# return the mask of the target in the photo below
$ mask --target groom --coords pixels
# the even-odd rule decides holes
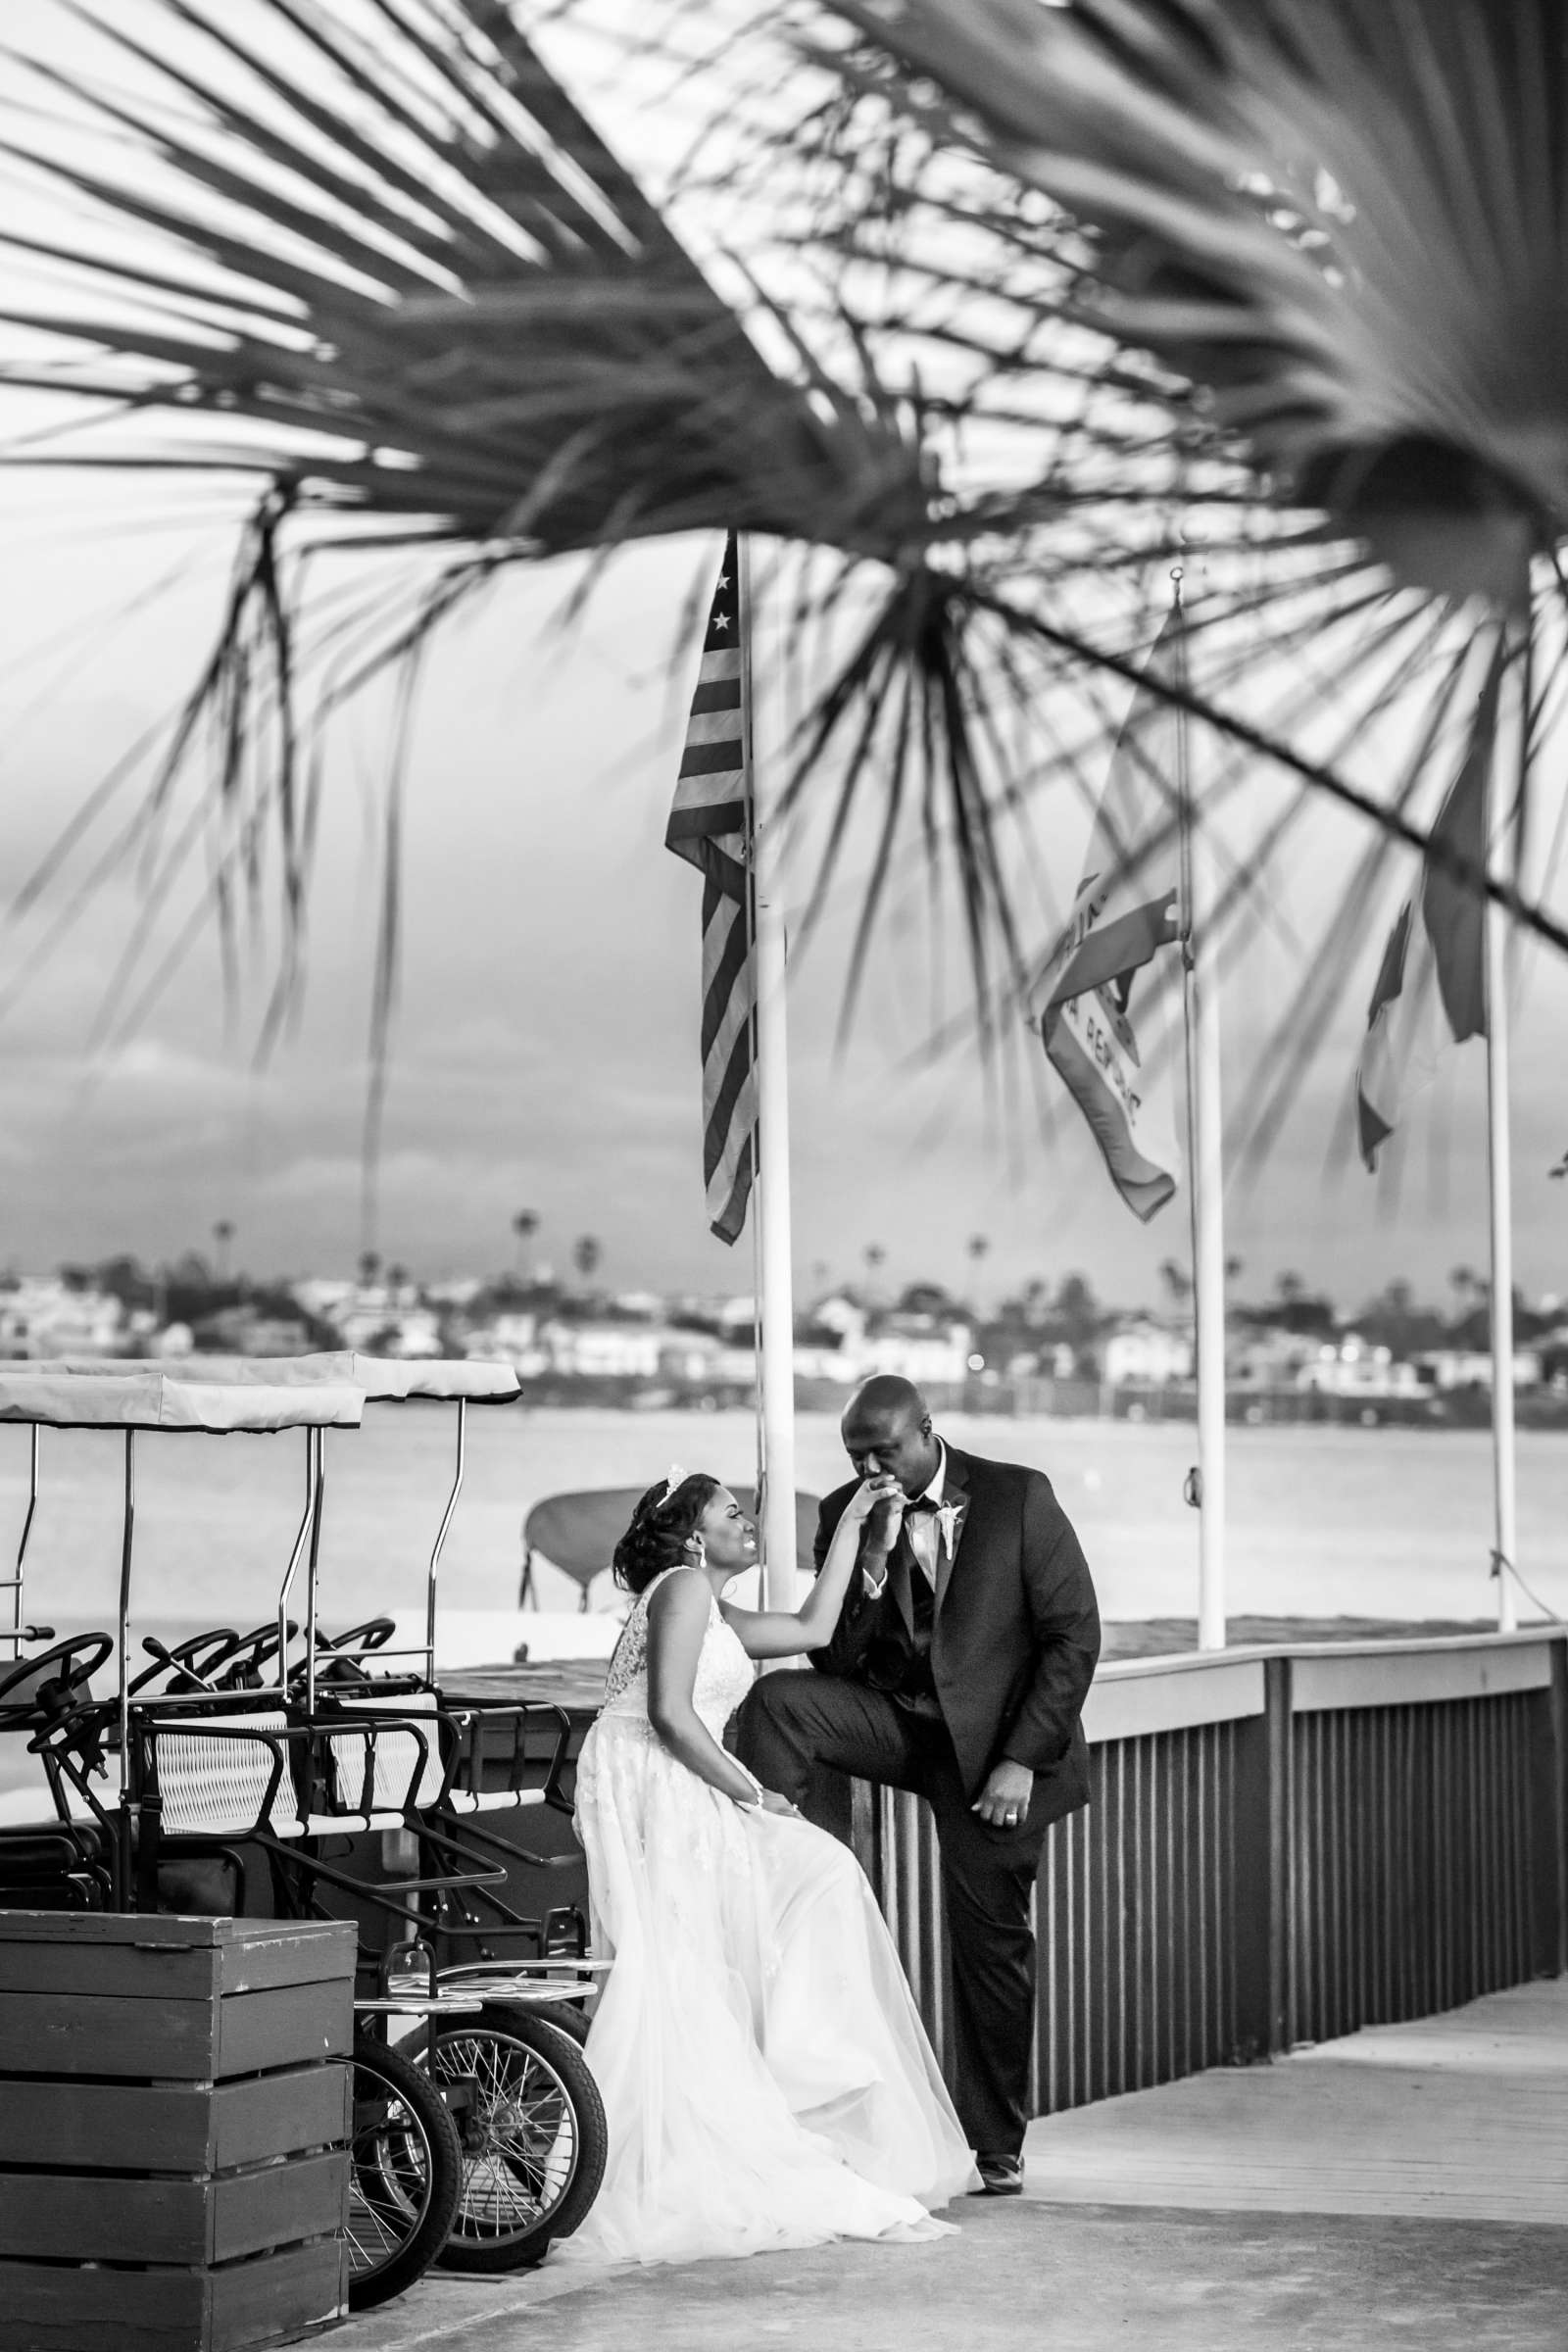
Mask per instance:
[[[1100,1624],[1093,1585],[1076,1537],[1044,1474],[962,1454],[940,1440],[920,1393],[906,1380],[873,1376],[854,1394],[842,1419],[842,1437],[857,1477],[823,1501],[815,1543],[817,1568],[858,1480],[891,1477],[897,1484],[866,1519],[858,1560],[833,1639],[807,1669],[769,1673],[757,1682],[740,1714],[737,1753],[761,1782],[801,1804],[814,1763],[921,1793],[934,1810],[953,1965],[956,2106],[989,2194],[1020,2192],[1036,1986],[1030,1901],[1047,1826],[1088,1801],[1087,1750],[1079,1719],[1100,1651]]]

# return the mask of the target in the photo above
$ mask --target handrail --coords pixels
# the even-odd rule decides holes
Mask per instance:
[[[1546,1689],[1552,1680],[1552,1643],[1568,1641],[1568,1628],[1547,1623],[1512,1632],[1386,1640],[1245,1645],[1214,1652],[1177,1652],[1104,1662],[1096,1675],[1084,1711],[1084,1730],[1091,1744],[1200,1725],[1243,1720],[1264,1713],[1264,1672],[1271,1661],[1291,1662],[1294,1711],[1303,1713],[1360,1709]]]
[[[1568,1634],[1568,1625],[1549,1620],[1506,1632],[1488,1631],[1469,1634],[1414,1637],[1409,1639],[1369,1637],[1362,1640],[1235,1644],[1220,1650],[1157,1652],[1144,1656],[1102,1660],[1097,1671],[1096,1681],[1203,1670],[1228,1664],[1285,1657],[1295,1658],[1396,1655],[1527,1645]]]

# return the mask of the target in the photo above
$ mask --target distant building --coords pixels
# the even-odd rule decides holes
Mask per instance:
[[[666,1313],[665,1302],[659,1294],[635,1291],[616,1294],[610,1302],[612,1315],[617,1318],[650,1323],[664,1321]]]
[[[1148,1315],[1119,1320],[1101,1344],[1102,1377],[1106,1385],[1117,1387],[1129,1384],[1162,1386],[1191,1378],[1193,1369],[1193,1344],[1190,1334],[1168,1328]]]
[[[797,1326],[794,1355],[797,1377],[833,1381],[849,1387],[875,1373],[892,1374],[930,1388],[962,1385],[969,1376],[974,1334],[971,1322],[955,1316],[904,1310],[874,1310],[843,1292],[817,1302]]]
[[[539,1375],[549,1369],[549,1358],[539,1340],[539,1317],[529,1310],[502,1310],[468,1327],[463,1336],[463,1352],[472,1360],[510,1363],[521,1378]]]
[[[1244,1388],[1260,1390],[1298,1387],[1302,1371],[1322,1360],[1326,1344],[1319,1335],[1294,1331],[1270,1324],[1245,1329],[1227,1340],[1227,1374],[1229,1383]]]
[[[304,1318],[294,1318],[241,1304],[221,1310],[198,1322],[189,1332],[190,1344],[199,1352],[228,1356],[267,1357],[290,1356],[310,1351],[311,1330]]]
[[[967,1321],[938,1319],[934,1316],[894,1311],[873,1316],[863,1338],[863,1376],[876,1373],[899,1375],[918,1386],[951,1386],[962,1384],[970,1374],[974,1327]]]
[[[1313,1357],[1298,1368],[1295,1384],[1299,1390],[1340,1396],[1371,1398],[1419,1397],[1430,1394],[1432,1383],[1414,1362],[1396,1359],[1390,1347],[1370,1344],[1351,1331],[1336,1342],[1320,1342]]]
[[[1471,1387],[1490,1389],[1493,1383],[1493,1361],[1490,1349],[1446,1348],[1424,1351],[1417,1360],[1430,1386],[1441,1392]],[[1544,1375],[1541,1351],[1525,1348],[1514,1352],[1513,1375],[1516,1388],[1539,1386]]]
[[[115,1355],[123,1351],[127,1337],[124,1308],[112,1295],[74,1288],[57,1277],[24,1276],[0,1295],[0,1355],[36,1360],[55,1357]]]

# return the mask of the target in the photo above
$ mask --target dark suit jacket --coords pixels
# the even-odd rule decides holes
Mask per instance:
[[[1094,1587],[1077,1538],[1046,1476],[1029,1468],[968,1456],[948,1446],[945,1495],[961,1505],[954,1558],[940,1545],[931,1662],[937,1696],[971,1802],[996,1763],[1005,1756],[1033,1769],[1048,1822],[1088,1802],[1087,1750],[1079,1718],[1100,1652],[1101,1631]],[[874,1601],[856,1572],[830,1644],[811,1654],[811,1663],[825,1673],[864,1682],[882,1612],[909,1612],[907,1547],[902,1543],[894,1552],[884,1592]],[[818,1570],[858,1481],[830,1493],[821,1505],[814,1554]]]

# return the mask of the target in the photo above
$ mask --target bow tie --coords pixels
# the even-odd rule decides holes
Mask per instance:
[[[905,1500],[905,1518],[917,1514],[936,1514],[943,1506],[927,1494]]]

